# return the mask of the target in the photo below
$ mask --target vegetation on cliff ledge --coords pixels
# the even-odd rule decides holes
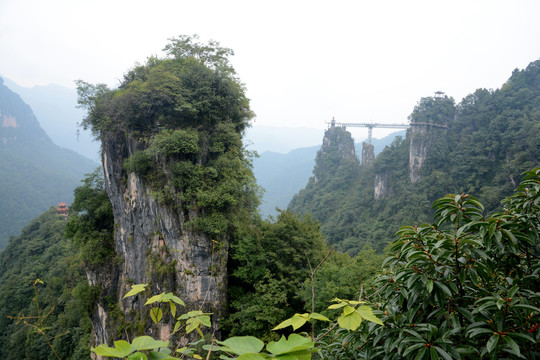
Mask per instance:
[[[197,42],[197,37],[181,36],[174,39],[164,48],[167,56],[163,58],[152,57],[143,65],[137,66],[128,72],[117,89],[110,89],[102,84],[94,85],[78,81],[79,104],[89,112],[82,125],[90,128],[97,138],[126,134],[139,142],[138,149],[125,159],[124,167],[127,172],[135,173],[154,190],[154,195],[160,202],[174,207],[184,215],[184,220],[195,228],[216,239],[229,234],[235,222],[242,217],[251,217],[258,203],[254,178],[251,170],[250,155],[244,150],[241,139],[244,131],[253,115],[243,85],[238,79],[228,61],[233,50],[221,47],[215,41],[204,44]]]

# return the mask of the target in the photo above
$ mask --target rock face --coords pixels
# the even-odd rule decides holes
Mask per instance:
[[[421,178],[420,173],[423,164],[426,158],[429,146],[430,141],[429,137],[426,136],[428,132],[428,126],[413,126],[411,130],[410,144],[409,149],[409,173],[411,182],[413,183],[417,182]]]
[[[336,171],[337,167],[342,166],[350,162],[358,164],[358,160],[355,152],[354,141],[350,133],[343,127],[333,125],[325,131],[321,148],[316,157],[316,165],[314,171],[314,180],[317,181],[322,177],[326,177],[326,175],[331,175]]]
[[[386,171],[379,173],[375,173],[374,182],[374,199],[377,200],[388,197],[390,196],[389,175],[388,171]]]
[[[409,169],[410,179],[412,183],[416,183],[421,177],[421,171],[431,150],[442,142],[446,142],[447,126],[454,118],[456,111],[454,100],[446,96],[423,97],[415,107],[409,118],[411,125],[410,134],[409,163]]]
[[[446,136],[446,128],[428,125],[412,125],[410,135],[409,158],[409,173],[411,182],[416,183],[421,177],[421,172],[427,157],[430,151],[436,142],[440,140],[440,138]]]
[[[115,220],[115,229],[114,240],[118,259],[115,264],[88,273],[91,285],[99,285],[107,293],[102,293],[100,297],[109,296],[116,302],[117,306],[113,311],[100,300],[97,305],[93,315],[95,337],[96,343],[110,343],[115,336],[115,327],[118,323],[118,311],[125,323],[138,323],[127,329],[145,328],[145,334],[164,339],[168,337],[174,326],[174,320],[164,315],[159,331],[155,330],[148,315],[148,306],[144,307],[145,297],[139,296],[122,299],[132,284],[149,283],[150,295],[171,291],[186,303],[186,310],[201,310],[212,313],[213,326],[216,331],[226,303],[226,293],[227,285],[226,266],[228,241],[215,241],[206,235],[193,230],[185,223],[199,215],[193,210],[187,214],[178,206],[167,205],[159,202],[154,195],[155,191],[134,173],[128,173],[123,166],[125,160],[144,145],[126,133],[106,134],[102,139],[102,154],[107,193],[111,201]],[[172,337],[172,342],[180,339]],[[130,338],[135,334],[129,334]]]
[[[362,144],[362,165],[365,166],[370,166],[373,162],[375,158],[374,150],[374,146],[371,144],[364,142]]]

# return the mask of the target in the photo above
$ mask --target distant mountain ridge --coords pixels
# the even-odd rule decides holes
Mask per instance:
[[[52,84],[44,86],[35,86],[31,88],[23,87],[8,79],[4,78],[5,85],[20,96],[24,102],[30,105],[41,126],[54,143],[61,147],[70,149],[94,161],[100,161],[99,157],[99,144],[94,141],[89,131],[83,130],[78,124],[82,119],[85,112],[77,108],[77,95],[76,90],[61,86]]]
[[[4,248],[10,236],[18,235],[24,225],[47,209],[62,201],[71,202],[73,198],[73,189],[78,185],[85,174],[94,170],[98,164],[68,149],[63,149],[56,145],[52,141],[41,127],[31,108],[14,92],[9,89],[0,77],[0,196],[2,200],[0,204],[0,238],[0,249]]]

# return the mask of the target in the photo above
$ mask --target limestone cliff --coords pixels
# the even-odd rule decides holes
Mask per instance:
[[[454,118],[455,110],[454,100],[445,96],[443,97],[427,97],[420,100],[409,117],[411,124],[411,128],[408,137],[410,138],[409,155],[409,176],[412,183],[416,183],[420,179],[425,162],[430,152],[434,147],[438,143],[445,139],[447,132],[447,125]]]
[[[219,250],[215,245],[216,241],[209,236],[186,225],[186,221],[199,215],[193,210],[186,219],[184,213],[173,206],[161,203],[152,195],[156,190],[133,172],[127,172],[123,166],[124,161],[142,147],[142,143],[125,133],[114,133],[103,137],[102,142],[103,167],[105,175],[106,189],[112,204],[115,221],[115,233],[114,237],[115,249],[120,259],[116,266],[109,265],[95,273],[89,271],[89,279],[92,284],[108,290],[108,296],[114,299],[124,317],[124,322],[128,323],[138,320],[133,314],[143,313],[143,297],[121,300],[132,284],[149,283],[153,294],[171,290],[185,301],[190,310],[202,308],[213,313],[214,326],[216,331],[226,303],[226,265],[228,241],[222,237],[219,242]],[[93,319],[97,343],[108,343],[116,335],[111,327],[113,322],[111,311],[102,304],[98,304]],[[171,320],[167,325],[161,326],[159,334],[153,334],[149,318],[142,319],[142,324],[148,329],[147,334],[162,338],[168,337],[174,324]]]
[[[109,343],[120,338],[128,339],[143,334],[167,340],[174,329],[175,319],[165,309],[159,326],[153,325],[145,301],[148,296],[170,291],[185,302],[187,309],[179,309],[177,315],[196,309],[212,313],[212,332],[219,337],[219,323],[227,306],[227,263],[229,244],[237,229],[249,219],[257,205],[253,175],[242,142],[242,135],[252,115],[244,89],[226,58],[233,52],[216,44],[201,45],[193,38],[181,36],[166,47],[169,56],[160,59],[152,58],[147,63],[129,71],[118,89],[110,89],[103,85],[93,85],[80,81],[78,85],[79,103],[88,110],[88,116],[82,121],[101,141],[105,188],[112,205],[114,220],[114,248],[116,256],[105,259],[102,266],[89,266],[87,270],[89,281],[100,291],[93,313],[94,334],[96,343]],[[132,284],[148,284],[145,293],[123,299]],[[182,341],[181,335],[174,334],[170,339],[174,345]]]
[[[314,181],[318,181],[322,177],[333,177],[338,167],[342,167],[350,163],[358,165],[358,160],[355,152],[354,141],[350,133],[343,127],[333,125],[325,131],[321,148],[316,157],[316,163],[314,171]]]
[[[390,197],[390,187],[389,180],[390,176],[388,170],[380,172],[376,172],[374,178],[374,199],[377,200],[388,197]]]
[[[373,162],[375,158],[374,147],[373,145],[365,142],[363,142],[362,145],[362,165],[365,166],[370,166]]]

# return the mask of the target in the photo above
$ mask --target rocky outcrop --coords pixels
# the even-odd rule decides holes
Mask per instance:
[[[350,133],[343,127],[333,125],[325,131],[321,148],[316,157],[316,164],[314,170],[314,181],[316,182],[323,178],[332,178],[339,167],[358,166],[358,159],[355,152],[354,141]]]
[[[389,171],[384,171],[380,173],[375,173],[374,182],[374,199],[377,200],[384,198],[390,197]]]
[[[428,132],[427,126],[413,126],[410,133],[409,160],[409,174],[411,182],[413,183],[417,182],[420,178],[420,173],[423,164],[426,158],[429,146],[430,139],[426,136]]]
[[[362,165],[365,167],[370,166],[373,162],[375,158],[374,150],[374,146],[371,144],[364,142],[362,144]]]
[[[421,174],[422,170],[430,151],[433,147],[435,143],[446,136],[447,129],[442,127],[427,125],[412,125],[410,132],[409,161],[409,174],[411,182],[414,183],[421,179]]]
[[[150,183],[146,182],[134,173],[124,170],[124,161],[136,151],[144,147],[144,143],[125,133],[102,135],[102,156],[107,192],[112,204],[115,221],[114,244],[118,256],[105,267],[89,273],[90,284],[97,285],[110,293],[101,295],[111,297],[115,304],[114,309],[99,302],[93,314],[94,331],[97,343],[110,343],[116,335],[114,324],[118,325],[118,319],[132,326],[123,326],[125,331],[143,327],[146,334],[159,338],[168,338],[174,325],[173,317],[165,317],[159,331],[153,326],[144,303],[145,297],[139,296],[122,299],[132,284],[148,283],[149,293],[153,295],[163,292],[172,292],[184,301],[188,310],[200,309],[212,313],[213,326],[216,331],[226,303],[227,276],[226,269],[228,242],[225,238],[217,239],[192,229],[187,223],[198,216],[196,210],[184,211],[180,203],[166,204],[160,201]],[[133,334],[128,334],[131,339]]]

